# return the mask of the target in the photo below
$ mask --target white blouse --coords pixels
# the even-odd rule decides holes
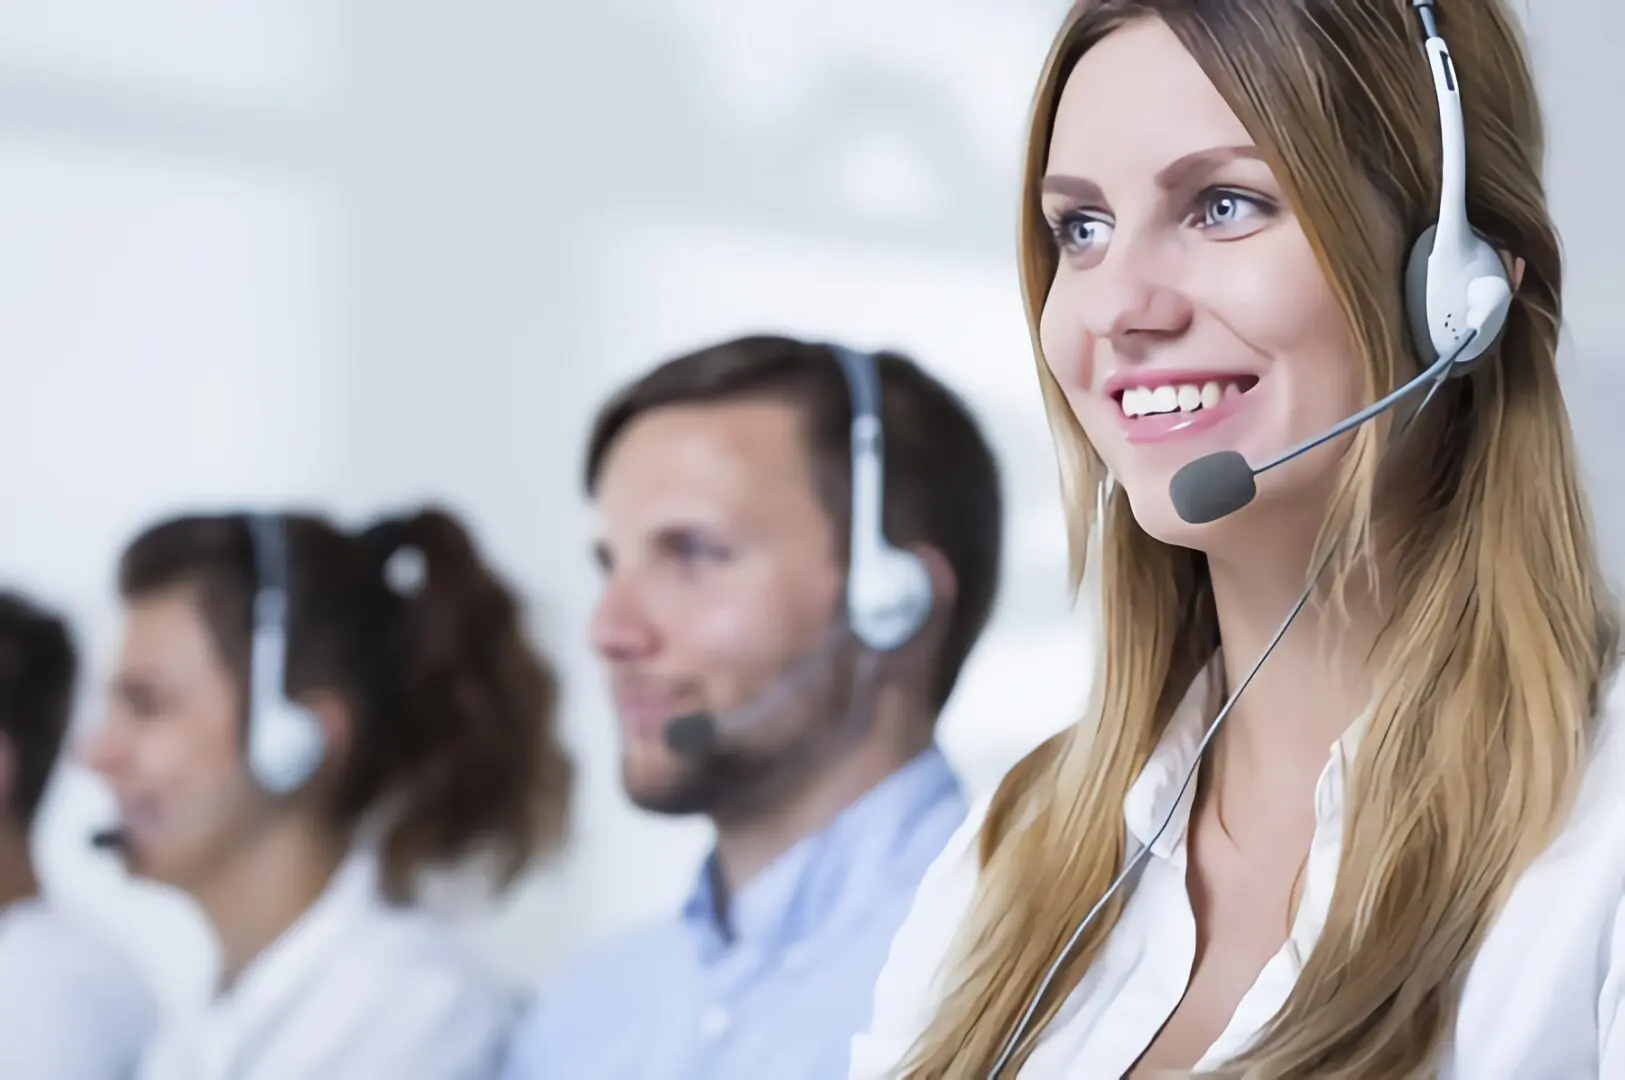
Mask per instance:
[[[0,1076],[8,1080],[126,1080],[158,1023],[156,997],[128,956],[100,933],[50,903],[35,898],[0,909]]]
[[[1524,873],[1486,937],[1467,974],[1451,1043],[1439,1076],[1448,1080],[1625,1080],[1625,702],[1625,679],[1611,687],[1603,708],[1595,752],[1567,826],[1554,843]],[[1195,922],[1186,882],[1186,828],[1196,785],[1192,783],[1148,859],[1115,929],[1020,1071],[1021,1080],[1094,1080],[1124,1076],[1146,1051],[1184,996],[1195,959]],[[871,1030],[854,1039],[849,1080],[881,1080],[904,1059],[940,1001],[939,967],[971,902],[979,871],[975,848],[990,799],[983,798],[926,876],[879,979]],[[1335,745],[1315,791],[1316,823],[1299,906],[1288,940],[1266,965],[1196,1069],[1208,1069],[1233,1059],[1256,1038],[1285,1001],[1324,924],[1338,868],[1345,810],[1345,775],[1364,725],[1356,725]],[[1143,846],[1166,817],[1193,761],[1206,722],[1207,678],[1198,678],[1124,803],[1125,820],[1132,839]]]
[[[483,967],[450,926],[419,910],[387,906],[380,897],[373,856],[358,851],[349,858],[314,906],[241,974],[232,988],[195,1016],[171,1025],[144,1057],[141,1080],[495,1080],[515,1016],[517,998]]]

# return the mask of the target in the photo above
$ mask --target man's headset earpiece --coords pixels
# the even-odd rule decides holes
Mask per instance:
[[[320,767],[326,750],[325,731],[316,716],[286,695],[286,671],[291,570],[285,522],[279,515],[255,514],[247,517],[254,553],[256,578],[252,612],[253,624],[246,746],[247,767],[257,783],[271,794],[286,795],[307,783]]]
[[[1500,253],[1471,228],[1467,213],[1465,126],[1458,83],[1448,46],[1437,31],[1433,0],[1414,0],[1426,37],[1424,44],[1438,104],[1441,135],[1440,207],[1437,220],[1414,243],[1406,266],[1405,301],[1414,347],[1425,367],[1436,357],[1455,356],[1449,370],[1452,377],[1468,373],[1498,339],[1510,307],[1512,290]]]
[[[849,567],[847,581],[847,612],[852,631],[862,644],[879,652],[900,647],[919,633],[934,606],[932,583],[926,567],[917,555],[892,545],[884,535],[884,435],[881,414],[881,384],[876,356],[840,346],[831,347],[848,385],[852,405],[851,448],[851,522]]]

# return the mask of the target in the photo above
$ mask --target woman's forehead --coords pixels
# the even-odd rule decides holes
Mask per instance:
[[[1079,176],[1106,187],[1117,173],[1123,178],[1155,176],[1183,158],[1223,147],[1251,146],[1252,137],[1203,70],[1168,26],[1159,19],[1143,18],[1116,30],[1089,49],[1068,74],[1059,100],[1049,148],[1048,172]]]

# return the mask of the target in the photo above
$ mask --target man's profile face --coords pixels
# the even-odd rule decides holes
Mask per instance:
[[[607,666],[621,738],[623,782],[631,799],[642,808],[672,813],[705,812],[739,775],[793,750],[828,711],[827,678],[816,678],[796,700],[726,742],[726,753],[707,763],[684,760],[668,749],[662,734],[672,718],[695,712],[725,713],[774,692],[787,670],[802,668],[836,633],[845,582],[834,529],[815,492],[813,467],[797,408],[784,401],[750,401],[658,407],[632,420],[612,446],[599,473],[596,504],[602,592],[591,624],[592,645]]]

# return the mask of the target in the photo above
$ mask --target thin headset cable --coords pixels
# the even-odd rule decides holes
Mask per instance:
[[[1167,813],[1151,838],[1141,847],[1076,927],[1044,975],[987,1076],[987,1080],[997,1080],[1019,1045],[1053,981],[1099,913],[1145,860],[1172,822],[1198,769],[1209,744],[1234,706],[1305,606],[1336,549],[1335,541],[1322,556],[1309,578],[1305,588],[1256,662],[1205,730],[1190,766]],[[1451,364],[1444,364],[1419,404],[1394,435],[1391,443],[1396,443],[1406,435],[1449,376]],[[1478,335],[1474,329],[1452,354],[1452,362]]]

